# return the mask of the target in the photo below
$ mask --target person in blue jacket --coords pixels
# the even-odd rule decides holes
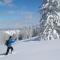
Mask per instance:
[[[7,50],[5,55],[8,55],[9,51],[10,49],[12,54],[13,49],[12,45],[16,42],[16,38],[15,40],[11,35],[7,41],[6,41],[5,45],[7,46]]]

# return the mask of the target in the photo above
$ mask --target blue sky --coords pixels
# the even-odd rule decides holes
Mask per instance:
[[[38,10],[40,9],[37,7],[42,6],[42,0],[0,0],[0,26],[4,25],[6,27],[8,24],[12,26],[13,25],[20,25],[18,24],[23,25],[33,25],[38,24],[40,18]]]

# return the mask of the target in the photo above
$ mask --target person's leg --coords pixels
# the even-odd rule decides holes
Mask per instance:
[[[10,47],[7,47],[6,55],[8,55]]]
[[[13,50],[13,49],[12,45],[10,48],[11,50],[11,54]]]

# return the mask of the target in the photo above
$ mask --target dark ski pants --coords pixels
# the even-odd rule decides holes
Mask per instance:
[[[13,49],[12,45],[11,47],[7,47],[6,55],[8,55],[10,49],[11,49],[11,53],[12,53]]]

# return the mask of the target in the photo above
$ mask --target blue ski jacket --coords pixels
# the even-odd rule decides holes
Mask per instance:
[[[17,40],[11,39],[10,39],[6,41],[5,45],[7,45],[9,47],[13,45],[16,41]]]

